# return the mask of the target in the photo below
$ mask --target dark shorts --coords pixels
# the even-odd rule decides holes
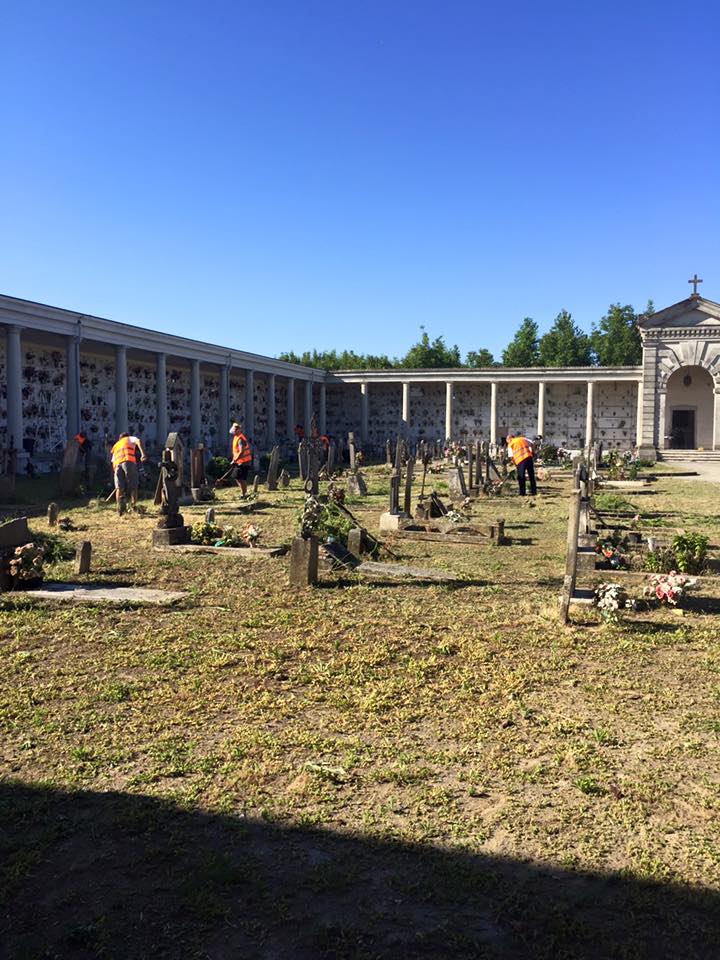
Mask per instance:
[[[244,464],[233,464],[231,476],[233,480],[246,480],[248,475],[249,468],[250,464],[246,463]]]
[[[139,482],[138,467],[137,463],[127,461],[117,466],[115,470],[115,486],[122,494],[132,494],[138,492]]]

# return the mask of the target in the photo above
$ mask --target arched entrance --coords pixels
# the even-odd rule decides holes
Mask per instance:
[[[714,384],[711,374],[701,366],[682,366],[673,372],[667,381],[664,434],[666,447],[673,449],[695,449],[702,448],[710,451],[713,447]]]

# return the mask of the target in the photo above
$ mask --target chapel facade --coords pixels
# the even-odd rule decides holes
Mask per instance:
[[[498,440],[509,431],[542,436],[548,441],[574,450],[600,440],[606,448],[637,449],[645,458],[680,456],[684,450],[705,457],[720,449],[720,305],[696,294],[639,321],[644,357],[641,367],[417,370],[358,370],[329,373],[265,357],[16,298],[0,295],[0,446],[13,445],[24,459],[50,467],[56,464],[67,440],[83,429],[97,450],[125,429],[141,435],[150,447],[159,447],[170,429],[180,431],[190,443],[204,442],[213,452],[227,456],[229,420],[240,420],[260,453],[279,443],[293,441],[298,424],[309,432],[313,418],[321,433],[337,437],[352,430],[367,448],[379,450],[388,438],[401,434],[410,439]]]

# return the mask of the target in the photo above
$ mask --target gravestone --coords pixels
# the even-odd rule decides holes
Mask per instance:
[[[351,432],[348,435],[349,466],[350,471],[354,473],[356,469],[356,454],[354,434],[355,433]]]
[[[208,524],[215,524],[215,509],[211,507],[206,510],[205,517],[205,522]]]
[[[348,533],[347,547],[349,552],[358,558],[360,558],[365,549],[365,532],[363,528],[359,527],[353,527]]]
[[[22,546],[31,541],[31,535],[29,531],[27,517],[22,517],[11,520],[0,525],[0,547],[13,547]]]
[[[169,434],[163,451],[158,481],[155,494],[154,503],[160,507],[160,516],[157,527],[153,529],[152,538],[153,546],[167,546],[190,542],[190,530],[184,524],[183,518],[178,509],[180,495],[182,490],[181,484],[183,452],[183,444],[178,434],[174,432]]]
[[[403,521],[409,519],[409,515],[400,510],[400,492],[401,470],[396,467],[393,471],[390,480],[390,487],[388,511],[381,515],[379,523],[380,530],[385,531],[395,531],[400,529]]]
[[[326,465],[325,468],[328,479],[331,479],[334,473],[336,457],[336,446],[333,440],[328,444]]]
[[[289,573],[290,585],[303,588],[317,583],[318,575],[319,541],[314,537],[307,538],[298,537],[292,540]]]
[[[290,476],[289,472],[285,469],[280,472],[279,479],[280,485],[284,488],[288,488],[290,483]]]
[[[404,512],[409,518],[412,514],[412,505],[411,501],[412,495],[412,486],[415,462],[411,459],[407,460],[404,491],[404,504],[403,506]]]
[[[392,458],[392,443],[388,438],[386,441],[386,465],[391,466],[393,461]]]
[[[214,497],[208,485],[205,470],[205,449],[203,444],[199,444],[197,448],[191,449],[190,454],[191,495],[194,502],[200,502],[210,500]]]
[[[258,495],[259,485],[260,479],[259,474],[256,474],[253,481],[252,490],[253,495]]]
[[[77,484],[76,468],[79,451],[79,442],[74,438],[67,443],[64,453],[60,476],[60,496],[70,496],[75,492]]]
[[[447,471],[446,477],[448,485],[450,498],[454,501],[464,500],[467,496],[467,488],[464,476],[463,468],[458,464],[458,465]]]
[[[51,502],[48,506],[47,516],[48,518],[48,525],[51,527],[56,527],[58,520],[58,513],[59,513],[57,504],[55,502]]]
[[[276,444],[272,449],[269,460],[267,478],[267,489],[270,491],[275,491],[278,487],[278,478],[280,458],[279,448]]]
[[[82,541],[77,548],[75,562],[75,574],[85,574],[90,571],[91,563],[92,545],[90,541]]]

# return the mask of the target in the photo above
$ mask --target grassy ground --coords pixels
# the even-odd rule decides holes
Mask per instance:
[[[573,613],[573,626],[560,629],[554,613],[563,571],[568,477],[558,472],[535,501],[514,497],[477,503],[472,515],[486,523],[504,515],[511,547],[397,543],[393,549],[414,563],[448,569],[464,579],[456,587],[364,582],[327,574],[318,589],[296,594],[287,585],[287,559],[244,560],[154,553],[150,546],[151,516],[117,519],[110,509],[63,508],[82,530],[66,537],[93,541],[93,581],[187,589],[189,601],[176,609],[59,607],[13,598],[0,606],[1,883],[4,957],[224,957],[714,957],[718,956],[720,655],[715,614],[720,591],[705,583],[702,598],[683,618],[666,611],[633,613],[621,627],[602,626],[595,612]],[[720,543],[717,486],[663,478],[648,493],[626,495],[639,511],[662,511],[673,528],[704,531]],[[250,511],[267,545],[289,540],[302,499],[297,480],[289,491],[262,494]],[[350,506],[374,530],[388,484],[384,468],[370,469],[370,498]],[[222,491],[218,521],[244,524],[234,491]],[[71,564],[58,564],[50,576],[71,579]]]

